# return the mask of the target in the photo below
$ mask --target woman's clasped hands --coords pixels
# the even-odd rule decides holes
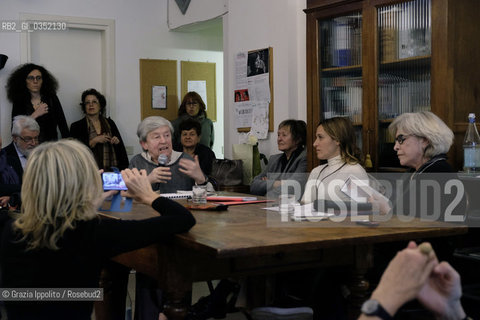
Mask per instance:
[[[460,303],[461,291],[460,275],[446,262],[439,263],[435,254],[429,243],[423,243],[418,246],[412,240],[405,249],[397,253],[388,266],[381,278],[379,285],[372,294],[372,298],[378,301],[390,315],[394,315],[403,304],[413,299],[417,298],[425,307],[431,311],[438,317],[448,319],[462,319],[466,316]]]

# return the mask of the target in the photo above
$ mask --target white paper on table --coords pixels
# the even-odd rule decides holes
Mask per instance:
[[[305,221],[326,220],[330,217],[334,216],[334,213],[329,213],[316,211],[313,206],[313,202],[308,204],[302,205],[298,204],[291,206],[294,209],[291,215],[294,221]],[[263,208],[266,210],[281,212],[282,209],[278,206],[274,206],[270,207]]]
[[[187,88],[188,92],[194,91],[200,95],[202,99],[205,104],[206,109],[208,109],[207,101],[206,82],[205,80],[189,80],[187,83]]]

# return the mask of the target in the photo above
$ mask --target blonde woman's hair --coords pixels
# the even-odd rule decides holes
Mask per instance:
[[[334,140],[339,142],[340,154],[342,160],[349,164],[359,164],[363,165],[362,160],[362,155],[361,150],[357,147],[356,142],[356,137],[354,128],[352,122],[348,118],[342,117],[333,117],[320,122],[318,126],[322,126],[326,133]]]
[[[22,207],[22,212],[14,222],[14,228],[20,232],[22,236],[21,240],[27,241],[27,249],[33,249],[44,248],[58,250],[58,242],[67,230],[75,228],[77,221],[94,219],[97,215],[95,203],[102,193],[102,181],[96,163],[89,149],[80,142],[73,140],[62,140],[55,142],[43,143],[34,149],[29,157],[23,178],[24,182],[21,189]]]
[[[423,112],[411,113],[405,113],[400,115],[390,124],[388,129],[392,136],[395,136],[398,130],[402,131],[406,134],[408,134],[423,138],[427,140],[429,144],[424,151],[424,156],[429,159],[430,159],[439,154],[447,153],[453,143],[454,135],[451,129],[435,114],[429,111],[421,111]]]

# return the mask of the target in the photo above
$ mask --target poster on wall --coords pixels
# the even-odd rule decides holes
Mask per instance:
[[[271,48],[263,48],[265,49],[254,50],[246,52],[240,52],[235,55],[235,77],[234,104],[236,120],[235,124],[238,131],[249,132],[260,139],[265,139],[270,128],[270,121],[273,121],[273,103],[271,89],[272,91],[271,56]]]
[[[204,101],[206,109],[208,110],[207,95],[207,90],[206,81],[204,80],[198,80],[192,81],[194,80],[189,80],[187,83],[187,89],[189,92],[193,91],[199,94],[203,101]]]
[[[166,99],[167,97],[167,87],[165,86],[152,86],[152,108],[155,109],[166,109],[167,107]]]

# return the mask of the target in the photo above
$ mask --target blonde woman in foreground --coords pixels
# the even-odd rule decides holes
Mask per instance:
[[[22,189],[22,213],[14,218],[6,214],[0,216],[0,259],[2,286],[6,288],[97,288],[99,284],[99,274],[104,263],[113,256],[157,242],[172,234],[186,232],[195,224],[195,220],[189,211],[182,206],[153,192],[145,171],[129,170],[122,171],[122,175],[128,188],[124,195],[151,206],[161,214],[157,217],[143,220],[128,221],[98,218],[97,210],[104,198],[113,192],[103,193],[101,180],[96,163],[87,147],[79,142],[71,140],[63,140],[56,142],[42,144],[32,152],[26,167]],[[15,302],[5,301],[8,319],[91,319],[93,302],[55,301]]]

